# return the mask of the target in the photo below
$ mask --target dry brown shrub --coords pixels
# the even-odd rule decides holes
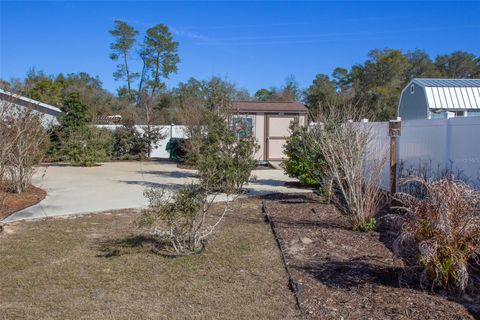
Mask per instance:
[[[397,193],[396,197],[402,205],[400,209],[404,214],[405,221],[400,234],[395,244],[395,250],[399,257],[410,251],[410,258],[423,268],[422,283],[429,283],[432,289],[437,286],[453,291],[465,291],[471,283],[470,278],[470,262],[478,259],[480,244],[480,193],[467,185],[463,182],[445,178],[435,181],[429,181],[418,178],[409,178],[404,183],[415,183],[425,189],[425,197],[421,198],[405,193]]]
[[[42,123],[42,115],[32,109],[19,107],[15,104],[8,101],[2,101],[0,107],[0,180],[8,191],[18,193],[24,192],[30,183],[34,170],[34,166],[42,161],[47,149],[47,136]]]
[[[385,204],[385,196],[381,189],[381,179],[386,160],[386,150],[384,146],[374,142],[375,135],[373,131],[374,127],[368,123],[359,123],[358,121],[363,118],[362,113],[355,110],[354,105],[328,109],[320,114],[318,120],[322,129],[316,130],[317,136],[313,141],[311,148],[322,153],[327,164],[327,172],[338,190],[337,202],[349,216],[354,230],[369,231],[375,227],[374,217]]]

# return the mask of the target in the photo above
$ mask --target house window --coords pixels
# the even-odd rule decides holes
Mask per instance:
[[[254,128],[255,130],[254,116],[252,115],[236,115],[231,118],[231,119],[230,123],[231,127],[235,132],[238,138],[242,138],[249,137],[253,136],[255,133]]]
[[[414,94],[415,90],[415,86],[413,83],[410,88],[410,93],[413,94]]]

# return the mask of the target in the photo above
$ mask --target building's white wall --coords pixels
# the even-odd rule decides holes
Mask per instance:
[[[57,117],[53,115],[40,112],[36,110],[33,110],[33,113],[40,115],[43,126],[47,129],[59,124]],[[23,112],[25,109],[25,107],[12,103],[8,101],[4,101],[0,100],[0,111],[3,111],[6,107],[7,111],[7,112],[11,112],[11,114],[18,114],[18,112]]]

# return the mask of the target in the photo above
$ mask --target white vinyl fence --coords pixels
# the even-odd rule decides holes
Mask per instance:
[[[162,126],[152,126],[152,128],[159,129],[166,136],[158,142],[157,147],[152,149],[151,157],[156,158],[169,159],[169,152],[167,152],[166,147],[167,144],[171,138],[185,138],[186,136],[185,132],[186,126],[178,125],[166,125]],[[120,125],[95,125],[95,127],[108,129],[113,131],[117,128],[122,126]],[[136,125],[135,127],[138,132],[143,133],[146,127],[145,125]]]
[[[480,117],[455,117],[457,118],[443,119],[417,120],[402,121],[402,128],[401,135],[398,139],[398,151],[397,156],[399,167],[405,171],[410,169],[421,172],[430,171],[433,175],[447,170],[463,179],[467,179],[468,183],[475,187],[480,187]],[[388,122],[370,122],[374,133],[373,142],[387,146],[389,151],[390,139],[388,132]],[[388,190],[389,182],[389,158],[387,162],[382,181],[382,186]]]

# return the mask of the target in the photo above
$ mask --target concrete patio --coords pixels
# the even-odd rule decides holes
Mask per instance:
[[[33,184],[47,191],[47,197],[38,204],[15,213],[2,221],[6,223],[19,220],[40,218],[103,211],[127,208],[141,208],[146,206],[147,202],[143,195],[144,188],[153,187],[161,187],[169,189],[177,188],[194,180],[195,171],[191,170],[179,169],[175,163],[163,161],[150,161],[148,162],[109,162],[96,167],[89,168],[60,165],[54,165],[47,168],[39,168],[33,178]],[[308,190],[287,187],[284,183],[296,180],[285,175],[282,170],[264,169],[262,170],[255,170],[253,174],[257,177],[256,181],[249,184],[245,187],[248,195],[262,195],[277,192],[308,192]]]

